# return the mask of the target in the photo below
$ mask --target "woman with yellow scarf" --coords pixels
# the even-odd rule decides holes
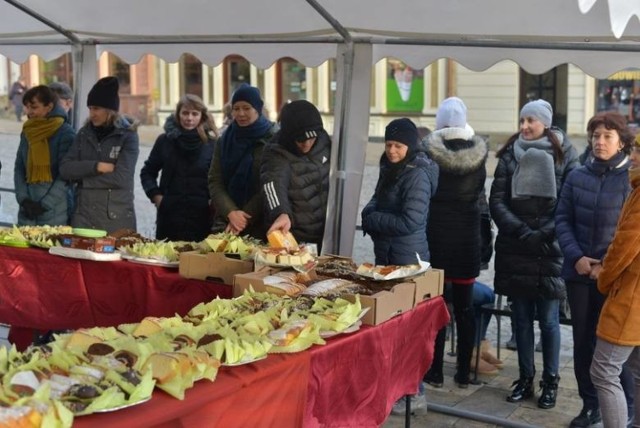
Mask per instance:
[[[58,104],[57,96],[47,86],[39,85],[28,90],[23,97],[23,102],[28,119],[24,124],[15,162],[14,179],[17,200],[19,204],[18,225],[67,225],[69,220],[68,203],[68,185],[59,175],[59,163],[72,145],[76,131],[65,121],[66,113]]]

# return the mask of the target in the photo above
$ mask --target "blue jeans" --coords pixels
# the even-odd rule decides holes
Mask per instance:
[[[534,353],[535,340],[534,331],[534,321],[537,309],[543,352],[543,377],[550,377],[558,374],[559,366],[560,337],[559,318],[559,300],[546,300],[539,298],[535,300],[514,297],[512,303],[512,310],[514,315],[518,358],[520,374],[521,378],[535,376]]]
[[[486,334],[491,318],[490,316],[486,316],[481,326],[481,305],[494,303],[495,299],[495,294],[493,290],[485,284],[478,281],[476,281],[473,286],[472,304],[474,308],[476,328],[477,329],[476,340],[475,344],[478,345],[479,341],[486,339]]]

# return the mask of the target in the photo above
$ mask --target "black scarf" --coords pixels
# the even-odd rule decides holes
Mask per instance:
[[[107,136],[115,129],[115,125],[99,126],[94,126],[91,122],[90,124],[90,128],[94,133],[96,136],[98,141],[100,142]]]
[[[167,118],[164,127],[165,132],[168,138],[175,141],[179,153],[190,159],[195,158],[199,154],[203,144],[200,134],[198,132],[197,128],[190,130],[185,130],[172,115]]]
[[[395,163],[390,162],[385,152],[381,155],[380,164],[381,175],[376,192],[377,193],[378,189],[389,188],[393,186],[402,172],[403,172],[407,165],[416,158],[417,152],[409,150],[404,159],[399,162]]]
[[[261,115],[258,119],[249,126],[241,127],[234,121],[225,131],[220,140],[220,162],[224,184],[229,195],[239,208],[243,207],[257,190],[253,185],[253,151],[258,140],[264,137],[274,124]]]
[[[626,155],[624,152],[620,151],[608,160],[603,160],[599,159],[592,155],[590,157],[591,165],[590,163],[590,168],[597,176],[601,176],[613,169],[614,169],[625,159]]]

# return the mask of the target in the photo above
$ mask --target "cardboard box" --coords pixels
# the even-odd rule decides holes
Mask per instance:
[[[412,309],[414,305],[416,284],[410,281],[395,285],[390,291],[381,291],[372,295],[360,295],[360,301],[363,308],[370,308],[367,314],[363,317],[362,322],[368,325],[377,325],[395,316]],[[234,297],[242,295],[244,291],[249,289],[250,285],[255,292],[262,292],[267,291],[263,279],[267,276],[279,271],[282,269],[270,268],[265,268],[259,271],[236,275],[234,281],[233,293]],[[351,302],[355,302],[355,295],[348,294],[343,297]],[[308,273],[312,280],[316,277],[316,273],[312,271]]]
[[[369,325],[378,325],[394,317],[412,309],[415,296],[415,283],[411,282],[404,282],[395,285],[390,291],[381,291],[372,295],[360,295],[360,301],[363,308],[371,308],[362,319],[363,323]],[[355,295],[346,295],[345,298],[351,302],[355,301]]]
[[[264,281],[263,281],[265,277],[283,270],[282,268],[278,268],[265,266],[258,270],[253,272],[237,274],[234,278],[233,283],[233,296],[236,297],[241,296],[245,290],[249,290],[251,286],[255,292],[263,292],[268,291],[265,286]],[[308,273],[310,279],[315,279],[316,275],[312,271]]]
[[[421,275],[411,279],[411,281],[415,283],[415,292],[414,307],[418,305],[421,302],[443,294],[444,282],[444,270],[430,268]]]
[[[253,271],[254,266],[254,262],[249,260],[240,260],[233,255],[221,253],[210,253],[202,254],[196,251],[184,252],[180,254],[179,272],[181,276],[188,278],[192,278],[204,280],[211,280],[220,281],[231,286],[234,282],[234,275]]]

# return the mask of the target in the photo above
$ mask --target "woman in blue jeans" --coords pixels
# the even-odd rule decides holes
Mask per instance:
[[[519,369],[519,378],[513,384],[514,388],[506,401],[517,402],[533,397],[533,383],[535,374],[534,355],[534,320],[537,312],[541,334],[543,353],[542,392],[538,400],[538,407],[548,409],[555,406],[558,384],[560,336],[559,321],[559,301],[566,296],[561,270],[563,257],[555,233],[554,213],[562,184],[567,174],[578,165],[578,154],[561,131],[551,128],[553,112],[550,104],[542,99],[526,103],[520,113],[520,132],[513,135],[496,155],[499,159],[491,189],[490,200],[491,215],[498,229],[495,247],[495,273],[494,288],[496,292],[512,298],[512,309],[514,313]]]

